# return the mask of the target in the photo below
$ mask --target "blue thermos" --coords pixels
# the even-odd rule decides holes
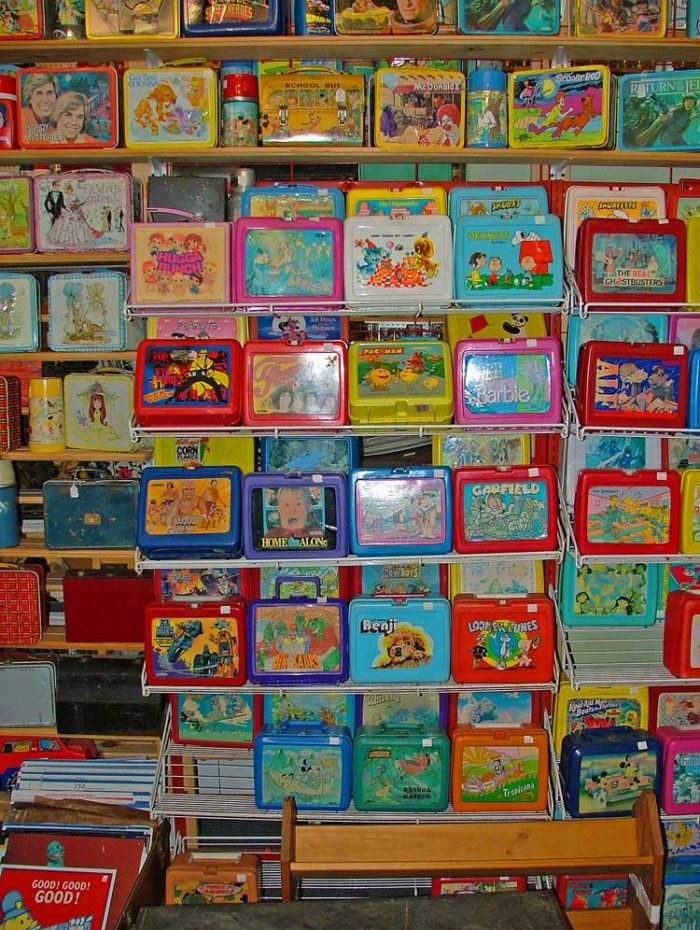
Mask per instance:
[[[507,146],[507,78],[504,71],[497,67],[475,67],[468,76],[466,141],[468,147],[502,148]]]
[[[17,487],[16,479],[13,465],[11,461],[0,460],[0,548],[9,548],[18,546],[20,542],[20,532]]]

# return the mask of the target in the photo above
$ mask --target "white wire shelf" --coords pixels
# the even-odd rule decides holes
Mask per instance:
[[[662,438],[679,439],[700,438],[700,429],[659,427],[628,426],[610,426],[590,425],[582,423],[575,399],[575,393],[564,377],[564,394],[567,398],[567,406],[570,434],[581,440],[589,436],[594,436],[616,435],[626,437],[636,436]]]
[[[619,313],[646,314],[660,314],[666,316],[673,316],[700,312],[700,302],[685,301],[681,302],[661,301],[652,302],[626,301],[619,302],[601,301],[581,302],[579,306],[574,305],[574,312],[584,318],[595,314],[621,312]]]

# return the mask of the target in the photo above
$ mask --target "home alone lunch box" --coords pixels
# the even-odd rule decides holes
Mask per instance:
[[[324,69],[302,69],[278,74],[261,74],[258,81],[259,91],[260,137],[262,146],[280,144],[343,145],[360,146],[364,145],[365,125],[365,80],[363,75],[338,73]]]
[[[35,242],[35,225],[33,213],[35,208],[32,195],[34,179],[30,176],[0,176],[0,254],[34,251]]]
[[[618,80],[617,113],[617,149],[632,151],[697,151],[700,147],[700,127],[698,123],[697,102],[700,89],[700,70],[684,70],[672,71],[664,70],[622,75]]]
[[[139,481],[127,479],[99,479],[87,480],[52,479],[44,482],[42,490],[44,511],[45,541],[48,549],[133,549],[136,541],[136,522],[139,487]]]
[[[124,273],[116,271],[95,271],[88,273],[52,274],[48,281],[48,314],[49,318],[48,345],[52,351],[121,351],[127,348],[126,322],[123,311],[127,293],[127,279]]]
[[[63,381],[65,420],[65,440],[67,449],[103,450],[110,452],[128,452],[136,448],[130,434],[130,424],[133,416],[134,376],[129,371],[99,367],[92,371],[84,373],[73,372],[66,375]]]
[[[123,83],[125,122],[125,146],[131,149],[147,149],[167,153],[171,148],[179,146],[188,149],[211,148],[217,144],[218,130],[217,102],[218,92],[216,72],[210,68],[161,68],[144,68],[128,69],[124,72]]]
[[[38,349],[40,344],[40,297],[38,280],[31,274],[20,272],[0,273],[0,361],[3,353],[32,352]]]
[[[410,67],[395,68],[378,68],[374,76],[374,146],[381,148],[389,148],[400,151],[428,151],[432,149],[459,148],[464,147],[466,82],[464,74],[457,71]]]

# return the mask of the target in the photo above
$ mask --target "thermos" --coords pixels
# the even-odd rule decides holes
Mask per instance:
[[[222,107],[221,108],[221,145],[228,147],[254,147],[258,145],[258,84],[256,75],[252,71],[252,62],[222,62],[220,74]]]
[[[14,467],[11,461],[0,460],[0,548],[10,548],[18,546],[20,542],[20,531],[17,486]]]
[[[64,404],[63,391],[63,383],[61,378],[40,378],[29,380],[29,439],[28,446],[31,451],[58,452],[65,450]]]
[[[500,67],[476,67],[468,76],[467,103],[467,121],[466,138],[468,147],[502,148],[507,146],[507,76]]]
[[[686,31],[688,37],[696,38],[700,37],[700,0],[687,0],[686,17]]]

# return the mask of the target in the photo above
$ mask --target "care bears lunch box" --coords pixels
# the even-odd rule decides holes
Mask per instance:
[[[365,77],[361,74],[349,74],[314,68],[310,69],[303,68],[278,74],[260,74],[259,81],[260,142],[263,146],[274,145],[304,144],[333,146],[338,145],[363,146],[365,134]]]
[[[124,74],[125,144],[127,148],[160,150],[165,153],[175,147],[190,149],[211,148],[217,144],[218,124],[217,104],[218,94],[216,73],[210,68],[145,68],[127,69]]]
[[[397,151],[429,151],[433,149],[442,151],[446,148],[460,148],[464,147],[466,82],[465,75],[458,71],[411,67],[379,68],[374,75],[374,145],[379,148],[388,148]]]

